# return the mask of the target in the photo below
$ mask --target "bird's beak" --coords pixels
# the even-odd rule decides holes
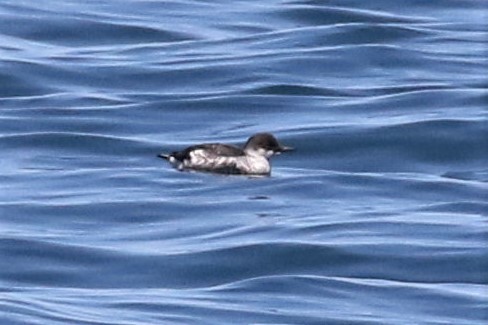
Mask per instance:
[[[283,152],[292,151],[295,149],[292,147],[284,146],[280,146],[279,151],[279,152]]]

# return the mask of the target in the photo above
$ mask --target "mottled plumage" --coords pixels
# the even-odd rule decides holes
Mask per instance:
[[[268,160],[272,155],[291,150],[292,148],[280,145],[274,136],[268,133],[259,133],[250,137],[242,149],[238,147],[230,145],[214,143],[197,145],[191,146],[181,151],[176,151],[169,154],[160,154],[159,157],[166,159],[175,167],[180,170],[190,169],[195,170],[229,174],[248,174],[263,175],[271,173],[271,166]]]

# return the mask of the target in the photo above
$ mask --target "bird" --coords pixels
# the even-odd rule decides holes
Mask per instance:
[[[189,170],[227,174],[258,175],[270,175],[271,171],[270,157],[277,155],[283,152],[294,150],[294,148],[281,145],[275,137],[270,133],[256,133],[250,137],[242,148],[232,145],[217,143],[207,143],[190,146],[180,151],[175,151],[169,154],[162,153],[157,156],[166,160],[179,171]]]

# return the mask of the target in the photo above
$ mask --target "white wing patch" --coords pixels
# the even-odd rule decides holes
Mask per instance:
[[[204,164],[208,161],[208,156],[205,152],[204,150],[198,149],[200,150],[195,150],[190,152],[189,154],[190,158],[188,162],[189,166],[190,165],[196,166]]]
[[[231,157],[232,156],[219,156],[214,153],[204,149],[197,149],[189,152],[187,159],[184,160],[176,167],[181,170],[186,168],[191,169],[211,171],[224,173],[241,174],[269,174],[271,169],[269,162],[265,157],[259,155]]]

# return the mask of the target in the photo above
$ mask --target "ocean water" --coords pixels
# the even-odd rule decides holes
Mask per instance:
[[[486,324],[488,317],[488,76],[488,5],[486,1],[453,0],[439,1],[312,1],[99,0],[95,1],[1,0],[0,13],[0,325],[39,324],[417,324]],[[250,134],[268,130],[296,151],[274,158],[271,177],[230,176],[176,171],[155,155],[203,142],[243,143]]]

